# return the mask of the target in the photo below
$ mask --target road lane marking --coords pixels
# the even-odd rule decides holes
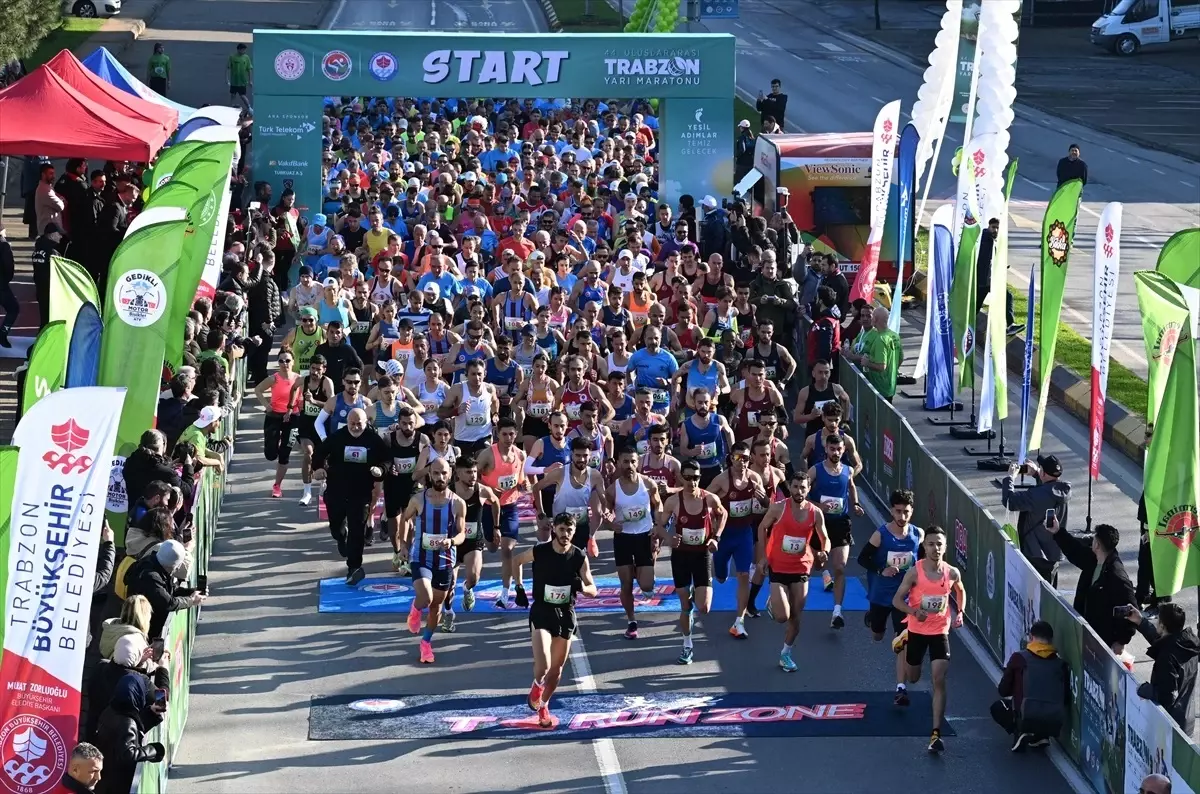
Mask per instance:
[[[530,32],[540,32],[544,24],[544,19],[544,15],[539,15],[535,15],[532,3],[527,0],[524,0],[522,3],[529,17],[531,23]],[[539,22],[539,16],[541,16],[543,22]]]
[[[1160,175],[1165,175],[1165,172],[1161,170],[1156,168],[1152,168],[1152,170],[1156,173]]]
[[[614,743],[611,738],[601,737],[591,742],[605,790],[606,794],[627,794],[627,789]],[[582,637],[572,644],[570,660],[575,677],[575,686],[578,691],[585,694],[594,694],[598,692]]]
[[[1046,192],[1050,192],[1050,189],[1046,185],[1036,182],[1025,176],[1018,173],[1018,177],[1030,185],[1039,190]]]
[[[327,28],[332,29],[336,28],[337,23],[347,4],[348,0],[340,0]]]
[[[1188,187],[1195,187],[1195,184],[1192,183],[1181,179],[1180,182],[1184,185]]]
[[[823,42],[818,42],[819,46],[831,52],[845,52],[844,48],[843,48],[836,44],[829,42],[825,42],[821,41]]]
[[[1130,162],[1133,163],[1138,164],[1140,161],[1135,158],[1126,155],[1126,159]]]

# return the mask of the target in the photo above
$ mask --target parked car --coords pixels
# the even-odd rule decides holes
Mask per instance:
[[[122,0],[62,0],[62,12],[64,16],[71,16],[89,18],[101,18],[114,16],[120,14],[121,10]]]

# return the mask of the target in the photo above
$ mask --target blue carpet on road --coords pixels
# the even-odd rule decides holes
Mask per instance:
[[[785,692],[714,695],[700,692],[658,693],[643,695],[556,695],[551,703],[557,727],[550,730],[541,729],[521,697],[453,697],[421,695],[312,697],[308,739],[313,740],[357,741],[376,739],[536,739],[581,740],[597,738],[848,737],[927,737],[931,696],[926,692],[913,692],[909,708],[894,707],[890,691],[876,692]],[[942,733],[954,735],[948,725]]]
[[[347,587],[342,578],[322,579],[319,588],[319,612],[364,613],[406,613],[411,606],[413,591],[410,579],[398,577],[368,578],[356,588]],[[601,577],[596,580],[600,592],[596,598],[579,597],[576,604],[577,611],[596,613],[619,613],[623,611],[619,601],[619,580],[615,577]],[[652,595],[646,597],[635,584],[634,592],[638,610],[642,612],[678,613],[678,602],[671,579],[659,578]],[[497,609],[495,603],[501,592],[500,580],[482,580],[475,589],[476,601],[474,611],[492,613],[513,611]],[[731,578],[722,585],[714,583],[712,611],[730,612],[736,610],[736,581]],[[847,580],[843,609],[847,611],[865,611],[869,608],[865,592],[860,582],[852,578]],[[809,591],[805,611],[832,611],[832,594],[821,589],[819,580],[815,580]],[[456,610],[461,611],[462,588],[459,584]],[[759,608],[765,608],[766,594],[759,595]]]

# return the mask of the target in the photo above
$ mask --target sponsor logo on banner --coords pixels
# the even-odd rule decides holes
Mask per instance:
[[[1181,551],[1186,551],[1194,541],[1197,532],[1200,528],[1200,516],[1198,516],[1197,507],[1193,505],[1180,505],[1166,512],[1160,520],[1155,530],[1156,534],[1169,540]]]
[[[125,390],[86,387],[57,391],[34,404],[18,426],[12,442],[22,450],[11,495],[14,531],[2,560],[6,574],[4,647],[0,670],[0,791],[16,794],[46,794],[57,790],[79,730],[80,689],[97,550],[102,529],[105,495]]]
[[[106,509],[111,512],[118,513],[128,513],[128,497],[123,474],[126,456],[113,456],[112,468],[107,493],[107,500]]]
[[[365,699],[352,702],[347,706],[351,710],[364,713],[388,713],[398,711],[406,707],[403,701],[392,699],[375,699]]]
[[[894,438],[889,429],[883,430],[883,441],[882,450],[883,466],[886,473],[890,476],[893,470],[895,459]]]
[[[718,155],[716,147],[718,134],[713,130],[712,125],[702,120],[704,108],[700,107],[694,112],[695,122],[684,124],[678,135],[678,153],[683,156],[702,156],[709,157]]]
[[[1152,357],[1164,368],[1169,369],[1182,334],[1182,325],[1170,321],[1168,324],[1160,328],[1151,353]]]
[[[986,562],[986,590],[989,600],[994,599],[995,595],[996,579],[994,553],[989,550]]]
[[[139,270],[131,270],[120,277],[113,291],[113,299],[116,312],[119,318],[128,325],[135,327],[146,327],[152,325],[160,319],[165,312],[167,304],[167,294],[161,281],[155,273]]]
[[[513,84],[534,86],[556,84],[560,81],[562,64],[571,57],[568,50],[517,51],[493,50],[446,50],[430,51],[422,61],[424,83],[439,84],[448,81],[460,84],[498,85]]]
[[[351,76],[353,69],[353,63],[348,53],[341,50],[334,50],[327,53],[323,58],[321,64],[322,74],[331,81],[342,81]]]
[[[604,61],[606,69],[606,85],[699,85],[701,72],[701,59],[697,57],[677,56],[662,58],[606,58]]]
[[[274,69],[277,76],[286,81],[295,81],[304,75],[306,68],[305,58],[300,52],[294,49],[284,49],[274,58]]]
[[[1054,220],[1051,224],[1045,240],[1047,254],[1054,265],[1061,268],[1066,264],[1070,247],[1070,237],[1066,227],[1061,221]]]
[[[392,53],[386,52],[379,52],[372,56],[368,65],[368,72],[376,79],[382,81],[387,81],[395,77],[398,71],[398,66],[396,57]]]
[[[35,715],[23,714],[12,719],[0,729],[0,761],[3,765],[5,789],[18,794],[44,794],[56,788],[66,770],[68,752],[62,736],[51,723]]]
[[[955,518],[954,525],[955,565],[961,569],[967,565],[969,560],[969,541],[967,528],[960,519]],[[930,514],[930,523],[933,523],[933,510],[931,507]]]
[[[699,107],[701,108],[697,108],[694,114],[695,121],[698,123],[702,123],[702,118],[704,111],[704,107]]]

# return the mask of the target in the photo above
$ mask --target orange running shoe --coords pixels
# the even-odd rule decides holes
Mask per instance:
[[[425,639],[420,642],[420,662],[423,664],[433,664],[435,660],[434,654],[431,643]]]
[[[410,633],[415,634],[419,633],[421,630],[421,611],[417,609],[414,604],[410,609],[408,617],[407,624]]]
[[[541,707],[541,701],[544,690],[544,685],[535,681],[532,685],[527,698],[527,704],[531,711],[537,712]]]
[[[542,705],[538,710],[537,714],[539,727],[546,729],[552,729],[556,723],[550,714],[548,706]]]

